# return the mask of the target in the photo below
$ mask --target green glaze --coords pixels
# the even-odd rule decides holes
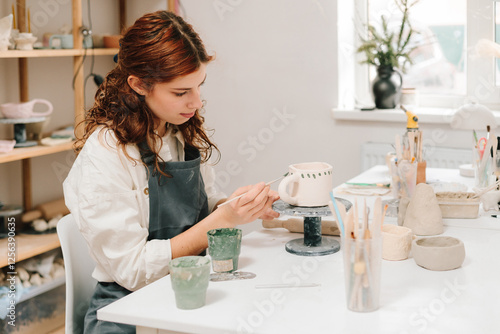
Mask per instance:
[[[171,260],[169,265],[170,271],[170,275],[172,287],[175,293],[176,302],[177,308],[186,310],[200,308],[205,305],[206,293],[209,284],[210,266],[210,259],[200,256],[187,256]]]
[[[242,230],[234,228],[222,228],[218,229],[214,229],[207,232],[208,242],[208,251],[212,260],[212,268],[214,272],[232,272],[238,269],[238,262],[241,246]]]

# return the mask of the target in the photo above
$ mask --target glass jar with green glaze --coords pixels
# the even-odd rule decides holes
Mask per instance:
[[[220,228],[218,229],[214,229],[207,232],[208,242],[208,251],[212,261],[212,268],[214,272],[232,272],[238,269],[238,261],[241,247],[242,231],[241,229],[233,228]]]

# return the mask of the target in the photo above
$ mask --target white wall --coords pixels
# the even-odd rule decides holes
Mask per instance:
[[[393,142],[395,134],[402,134],[406,131],[404,123],[396,123],[333,121],[330,110],[337,105],[337,85],[342,85],[342,81],[337,76],[337,2],[326,0],[300,0],[210,1],[184,0],[184,5],[188,19],[202,36],[209,51],[218,57],[209,67],[207,80],[202,92],[207,101],[206,118],[209,125],[217,130],[214,137],[222,152],[222,160],[217,166],[219,183],[228,194],[238,187],[249,183],[272,180],[287,171],[288,163],[319,160],[331,163],[336,171],[334,184],[339,184],[360,172],[360,145],[366,141]],[[440,146],[467,147],[470,138],[462,133],[452,132],[448,125],[420,124],[428,139],[426,143]],[[284,122],[277,122],[272,126],[277,112],[285,112],[291,116]],[[250,153],[251,141],[250,137],[257,138],[259,148]]]
[[[325,161],[335,164],[336,156],[341,149],[332,140],[334,123],[328,111],[334,106],[336,86],[335,3],[330,1],[301,1],[232,1],[237,5],[229,5],[227,1],[184,1],[187,17],[201,34],[210,53],[218,57],[209,67],[207,80],[202,92],[207,101],[206,114],[207,123],[216,130],[214,137],[222,152],[222,159],[217,167],[219,183],[228,194],[238,187],[251,183],[271,180],[285,173],[289,164],[304,161]],[[216,7],[220,3],[226,3],[226,10]]]
[[[202,90],[207,103],[205,116],[208,126],[215,129],[214,139],[222,152],[222,158],[216,166],[219,185],[228,195],[238,187],[261,181],[269,181],[285,173],[289,164],[307,161],[325,161],[333,165],[336,172],[334,181],[337,185],[360,172],[359,146],[366,141],[393,142],[394,134],[404,134],[405,123],[357,122],[335,122],[331,116],[331,108],[337,105],[337,85],[342,85],[337,76],[336,2],[328,0],[182,0],[187,19],[201,35],[210,54],[216,54],[216,60],[208,67],[208,78]],[[64,101],[68,115],[62,106],[57,113],[71,122],[72,95],[69,87],[71,65],[62,63],[72,61],[47,59],[42,62],[30,60],[30,76],[36,81],[30,82],[30,90],[54,102]],[[467,147],[470,137],[460,132],[452,132],[448,125],[420,125],[432,142],[440,146]],[[8,169],[0,164],[0,197],[20,201],[19,167],[13,162]],[[130,24],[143,13],[165,7],[165,0],[128,1],[127,19]],[[11,85],[11,79],[16,79],[13,60],[0,60],[1,85]],[[33,159],[37,167],[40,160],[40,171],[57,181],[51,157]],[[95,25],[113,20],[113,7],[93,11]],[[35,183],[36,201],[50,200],[49,195],[40,192],[38,179]],[[109,5],[107,1],[99,2],[93,1],[94,8]],[[15,89],[7,88],[10,98],[15,100]],[[57,157],[64,167],[66,153]],[[60,183],[53,182],[60,193]],[[0,92],[0,103],[6,101]],[[9,79],[3,74],[9,71]],[[4,8],[2,14],[9,10]]]

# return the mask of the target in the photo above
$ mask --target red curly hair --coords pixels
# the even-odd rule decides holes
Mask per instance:
[[[155,165],[157,170],[164,174],[159,167],[161,160],[158,154],[161,139],[155,132],[155,116],[145,102],[144,96],[138,94],[127,83],[128,76],[133,75],[139,78],[144,89],[151,91],[155,84],[169,82],[177,78],[194,72],[200,68],[201,64],[210,62],[214,57],[208,55],[200,38],[191,25],[175,14],[165,11],[158,11],[153,13],[146,14],[137,20],[125,33],[121,39],[117,65],[107,76],[96,92],[94,105],[86,114],[83,122],[84,134],[75,144],[75,152],[80,152],[89,137],[100,125],[113,131],[118,141],[118,145],[129,159],[134,160],[127,153],[125,146],[131,144],[138,144],[145,141],[155,156]],[[204,127],[204,119],[197,110],[194,116],[185,123],[178,126],[187,144],[200,150],[203,163],[211,157],[213,149],[218,150],[215,144],[211,142]]]

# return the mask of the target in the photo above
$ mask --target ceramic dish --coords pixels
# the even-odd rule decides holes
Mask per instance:
[[[104,36],[103,37],[103,44],[104,48],[119,48],[119,40],[120,40],[122,36],[120,35],[106,35]]]
[[[0,140],[0,153],[7,153],[13,150],[14,146],[15,146],[16,142],[15,140]]]
[[[468,189],[467,185],[461,183],[455,182],[434,182],[436,183],[431,183],[429,184],[433,189],[435,193],[442,192],[466,192]]]
[[[461,266],[465,258],[465,250],[463,242],[459,239],[447,236],[440,236],[438,237],[422,238],[414,240],[412,244],[412,252],[415,262],[422,267],[431,270],[440,271],[456,269]]]
[[[474,198],[475,193],[469,192],[439,192],[435,194],[440,207],[443,218],[464,218],[473,219],[478,217],[479,211],[480,200],[478,197]]]

